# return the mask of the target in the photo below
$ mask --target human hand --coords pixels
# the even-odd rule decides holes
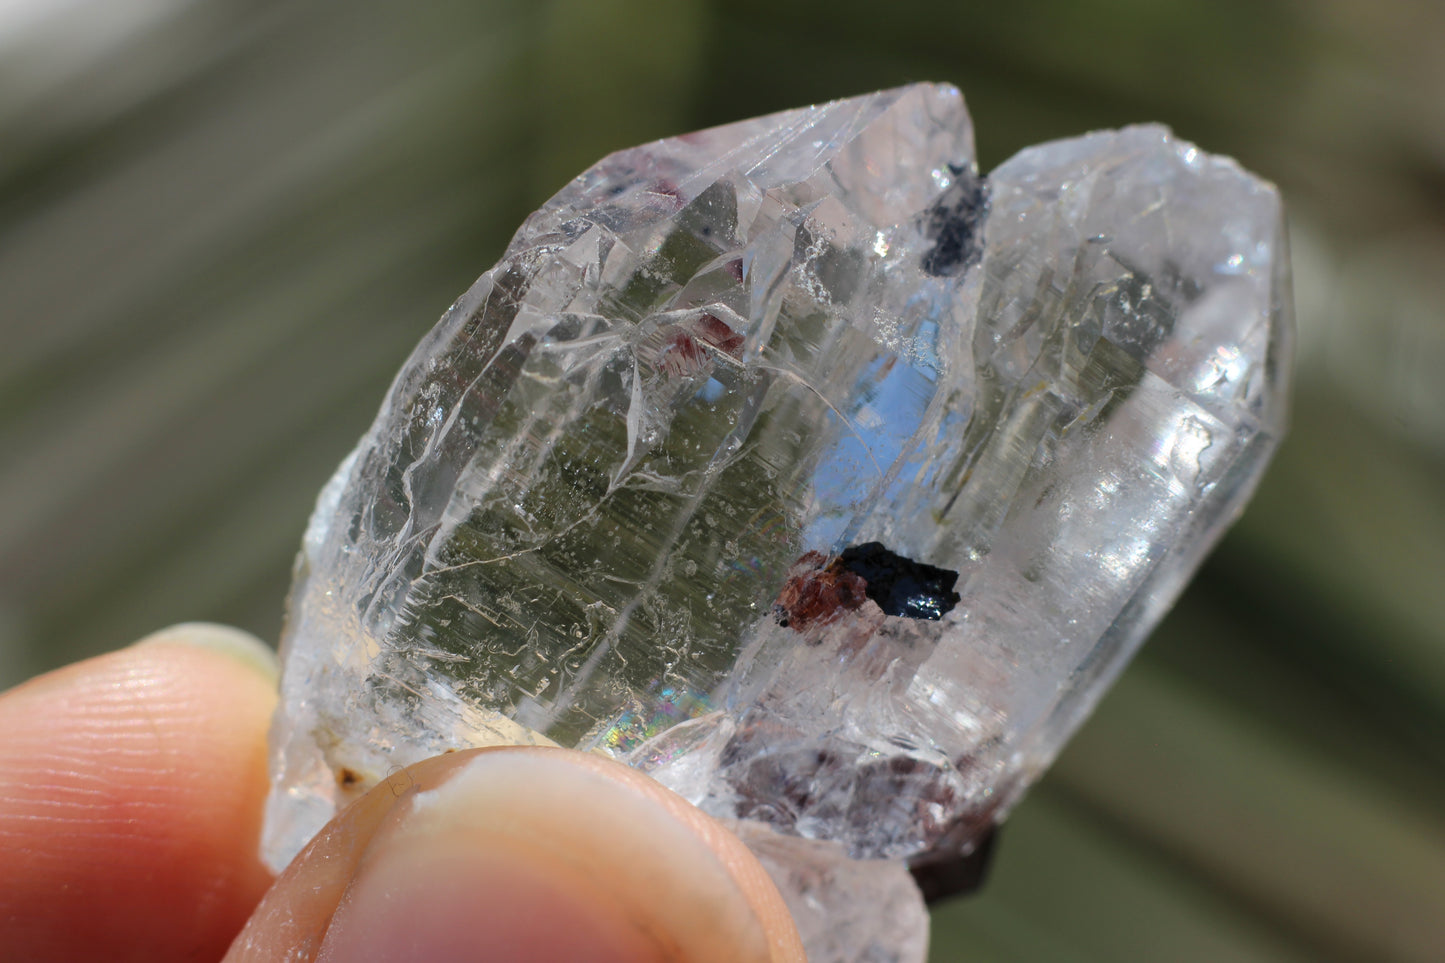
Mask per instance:
[[[57,670],[0,695],[0,957],[36,963],[85,960],[207,961],[530,960],[800,962],[805,958],[786,909],[760,865],[735,837],[678,797],[631,770],[596,756],[548,749],[479,750],[442,755],[395,774],[331,822],[274,883],[256,855],[266,786],[265,735],[275,700],[275,662],[268,649],[236,629],[186,624],[154,635],[136,646]]]

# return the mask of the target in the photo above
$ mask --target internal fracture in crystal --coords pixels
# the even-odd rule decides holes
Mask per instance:
[[[779,836],[824,842],[839,859],[918,860],[974,844],[1005,814],[1086,715],[1248,497],[1282,432],[1290,333],[1287,258],[1279,197],[1269,184],[1150,125],[1029,147],[984,177],[975,168],[972,130],[958,90],[926,83],[752,120],[618,152],[582,174],[526,221],[501,259],[450,309],[402,368],[371,429],[324,490],[304,540],[286,628],[264,852],[279,867],[343,804],[395,767],[462,746],[553,743],[607,753],[644,770],[711,813]]]

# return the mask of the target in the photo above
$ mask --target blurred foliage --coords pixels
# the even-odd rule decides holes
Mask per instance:
[[[985,892],[936,911],[935,960],[1437,960],[1445,951],[1445,248],[1445,9],[1426,1],[1024,0],[1015,4],[606,0],[381,3],[377,0],[31,0],[0,9],[0,685],[127,641],[171,621],[211,618],[276,637],[292,554],[315,491],[369,421],[391,375],[417,338],[495,256],[526,212],[605,151],[704,125],[925,78],[957,82],[970,100],[986,168],[1031,141],[1156,119],[1280,182],[1291,208],[1300,330],[1295,427],[1255,503],[1143,654],[1007,827]]]

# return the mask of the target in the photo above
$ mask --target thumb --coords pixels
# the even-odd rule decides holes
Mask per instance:
[[[503,963],[581,959],[603,963],[804,963],[804,953],[784,904],[765,872],[741,842],[691,805],[635,771],[596,756],[558,749],[515,748],[467,751],[436,757],[393,775],[333,820],[278,879],[231,948],[227,961],[495,961]]]

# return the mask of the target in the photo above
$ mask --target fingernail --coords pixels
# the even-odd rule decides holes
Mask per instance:
[[[662,794],[639,789],[608,773],[609,763],[562,750],[484,752],[469,760],[441,785],[415,792],[406,804],[397,806],[378,830],[332,920],[319,959],[331,961],[492,960],[514,963],[583,959],[600,963],[740,963],[771,958],[765,929],[736,880],[696,828]]]
[[[265,678],[274,685],[279,677],[279,663],[275,652],[255,636],[236,628],[214,623],[190,622],[175,625],[150,634],[133,644],[139,646],[165,643],[186,645],[208,649],[229,656]]]

